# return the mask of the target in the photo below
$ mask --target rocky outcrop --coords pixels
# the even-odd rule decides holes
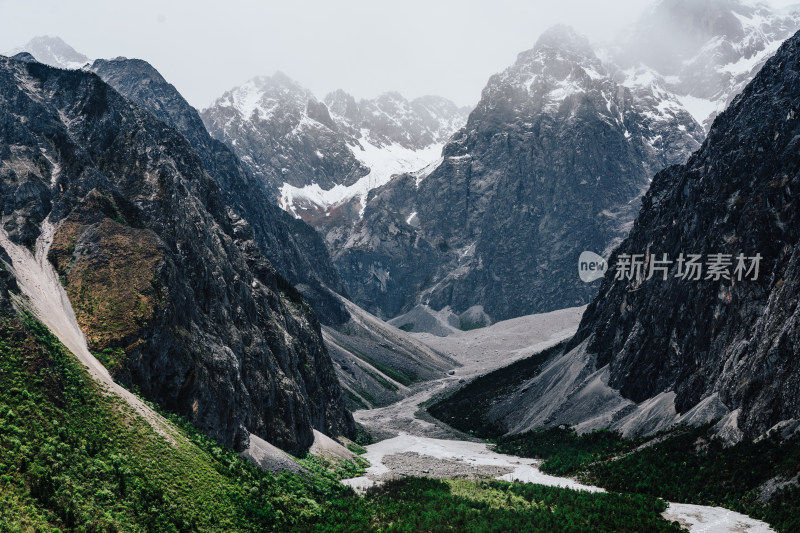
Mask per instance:
[[[245,167],[226,145],[210,136],[197,111],[147,62],[136,59],[117,58],[112,60],[96,60],[90,68],[124,96],[151,112],[154,116],[182,134],[201,158],[205,169],[221,188],[227,205],[248,222],[253,231],[253,239],[278,272],[298,288],[325,324],[338,325],[348,321],[347,312],[334,293],[345,293],[338,273],[319,234],[306,224],[290,215],[271,201],[272,193],[263,180],[257,178]]]
[[[32,247],[45,220],[57,227],[49,257],[57,266],[93,350],[114,361],[115,376],[129,387],[137,387],[145,397],[187,418],[220,441],[241,450],[252,433],[288,451],[298,452],[311,445],[315,428],[332,435],[351,432],[353,418],[344,410],[340,389],[315,316],[299,293],[277,273],[258,248],[252,227],[225,204],[225,195],[185,136],[125,98],[91,72],[57,70],[40,64],[0,58],[0,209],[3,227],[13,242]]]

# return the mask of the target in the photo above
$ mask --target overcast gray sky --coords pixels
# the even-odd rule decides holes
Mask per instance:
[[[642,0],[425,0],[269,1],[239,0],[220,2],[198,1],[135,1],[93,0],[66,2],[57,0],[0,0],[0,52],[7,53],[38,35],[57,35],[90,58],[125,56],[147,59],[196,107],[203,108],[228,89],[258,75],[281,70],[313,91],[319,98],[339,87],[358,97],[372,97],[389,90],[397,90],[409,98],[431,93],[445,96],[462,105],[475,105],[489,76],[512,63],[517,53],[531,47],[544,29],[556,23],[568,23],[594,41],[607,40],[635,19],[647,3]],[[772,0],[773,5],[789,4],[798,0]]]

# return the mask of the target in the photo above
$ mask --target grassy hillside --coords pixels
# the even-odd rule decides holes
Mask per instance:
[[[0,532],[35,531],[333,531],[506,531],[518,528],[527,531],[677,531],[676,527],[659,517],[664,504],[655,497],[581,493],[562,489],[494,482],[441,481],[411,478],[388,483],[361,498],[337,480],[358,473],[359,465],[332,467],[310,456],[300,461],[312,473],[305,477],[287,474],[275,475],[262,471],[175,418],[176,443],[167,442],[122,402],[103,393],[79,364],[42,325],[31,319],[3,314],[0,318]]]
[[[256,469],[233,453],[186,426],[177,429],[185,437],[170,445],[118,399],[105,395],[79,364],[44,327],[34,321],[5,316],[0,325],[0,523],[0,531],[49,531],[53,528],[80,531],[272,530],[319,515],[319,501],[350,495],[331,477],[318,476],[312,484],[293,476],[274,476]]]

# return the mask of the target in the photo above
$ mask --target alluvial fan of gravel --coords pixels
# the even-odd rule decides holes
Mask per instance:
[[[514,471],[509,467],[470,464],[464,461],[443,459],[411,452],[385,456],[382,463],[391,470],[383,475],[382,479],[392,479],[405,476],[427,477],[447,479],[457,478],[474,480],[485,478],[494,478]]]

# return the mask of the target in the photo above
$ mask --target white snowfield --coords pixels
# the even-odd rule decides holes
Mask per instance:
[[[393,476],[415,474],[413,467],[406,470],[397,465],[420,457],[428,460],[423,471],[433,477],[463,477],[479,467],[498,467],[511,471],[495,477],[502,480],[533,483],[602,493],[601,488],[581,484],[573,479],[547,475],[538,470],[539,461],[496,453],[486,443],[465,441],[442,424],[418,418],[421,403],[452,386],[460,379],[476,377],[505,366],[556,344],[572,336],[576,331],[585,307],[579,307],[543,314],[527,316],[500,322],[488,327],[469,331],[459,331],[445,337],[424,333],[414,333],[410,335],[463,365],[445,378],[421,384],[413,395],[386,407],[354,412],[355,419],[378,434],[390,433],[394,436],[366,447],[367,453],[363,455],[371,464],[364,476],[341,481],[356,490],[362,491]],[[738,513],[716,507],[671,503],[662,516],[671,521],[676,521],[693,533],[720,533],[724,532],[761,533],[773,531],[767,524]],[[447,465],[435,468],[436,459]],[[391,460],[401,454],[402,461]]]
[[[22,293],[20,297],[15,298],[16,306],[29,312],[45,325],[59,340],[68,349],[76,356],[87,369],[90,375],[104,387],[107,392],[120,397],[138,413],[148,421],[153,429],[174,445],[179,435],[171,427],[169,423],[130,392],[114,382],[107,370],[89,351],[85,338],[78,324],[71,304],[54,268],[46,258],[56,229],[47,218],[43,223],[40,236],[37,240],[34,255],[29,250],[10,241],[6,232],[0,226],[0,244],[11,259],[11,264],[5,267],[14,274]]]
[[[359,197],[362,205],[362,215],[369,192],[389,182],[393,176],[404,173],[419,171],[439,158],[444,145],[440,143],[432,144],[418,151],[395,144],[376,146],[363,139],[359,145],[350,147],[356,158],[369,168],[370,172],[355,183],[349,186],[338,184],[327,191],[316,184],[299,187],[286,183],[282,185],[279,195],[279,205],[285,210],[297,217],[297,209],[309,204],[325,209]]]

